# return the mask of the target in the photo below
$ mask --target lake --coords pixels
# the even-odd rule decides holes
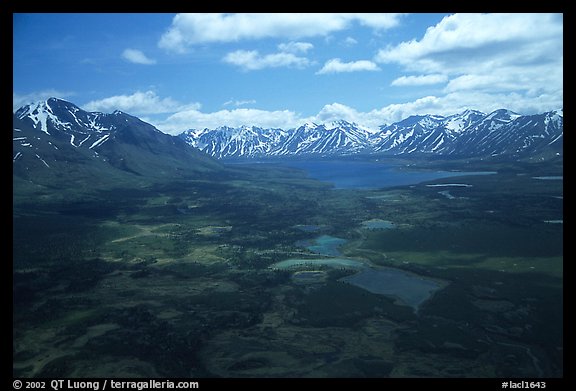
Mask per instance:
[[[431,297],[433,293],[442,288],[442,285],[437,281],[431,279],[398,269],[386,267],[363,268],[360,272],[340,279],[342,281],[359,287],[373,293],[394,297],[400,300],[403,304],[411,306],[417,311],[420,305]]]
[[[315,268],[326,267],[358,270],[355,274],[341,278],[339,281],[354,285],[373,293],[392,297],[400,301],[400,303],[411,307],[417,312],[421,304],[430,298],[437,290],[442,289],[444,285],[438,281],[406,271],[390,267],[376,266],[369,263],[347,258],[328,258],[306,259],[293,258],[275,263],[269,267],[273,269],[284,270],[296,270],[293,279],[300,283],[305,283],[308,278],[314,283],[319,281],[319,277],[325,278],[320,270],[312,270],[310,275],[301,273],[300,268]]]
[[[339,249],[347,240],[328,235],[323,235],[316,238],[297,242],[296,244],[318,254],[326,256],[326,258],[307,259],[301,258],[293,258],[271,264],[270,268],[284,270],[297,270],[292,277],[296,283],[315,283],[324,281],[326,277],[325,272],[318,270],[307,271],[299,269],[306,268],[317,268],[326,267],[358,270],[355,274],[339,279],[339,281],[354,285],[373,293],[393,297],[399,300],[401,304],[407,305],[418,311],[420,305],[431,297],[435,292],[444,286],[438,281],[409,272],[395,268],[373,265],[371,262],[342,257]],[[391,222],[384,220],[366,221],[375,224],[377,229],[389,229],[394,227]]]
[[[280,164],[306,171],[310,177],[326,182],[332,183],[336,189],[375,189],[415,184],[436,179],[468,175],[482,175],[495,174],[495,171],[475,172],[424,170],[401,170],[399,165],[361,161],[339,160],[317,160],[295,161],[284,161]]]
[[[315,253],[327,256],[331,256],[338,257],[342,255],[339,250],[339,247],[345,243],[347,240],[327,235],[323,235],[311,240],[305,240],[299,241],[295,244],[300,247],[303,247]]]

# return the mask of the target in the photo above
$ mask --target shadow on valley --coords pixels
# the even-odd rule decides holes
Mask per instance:
[[[475,170],[498,172],[494,175],[451,177],[417,184],[376,189],[334,189],[331,185],[308,178],[304,172],[276,165],[232,166],[211,176],[152,183],[136,188],[107,187],[94,191],[71,189],[70,199],[52,196],[46,188],[42,197],[34,197],[15,187],[13,218],[13,373],[15,377],[358,377],[441,377],[530,378],[563,377],[563,236],[562,181],[532,179],[539,174],[559,174],[544,163],[507,172],[503,163],[474,166]],[[377,294],[347,282],[359,269],[307,262],[282,270],[271,266],[290,259],[315,260],[330,257],[309,244],[320,238],[334,238],[332,253],[349,262],[407,272],[414,278],[443,282],[416,310],[392,294]],[[448,162],[445,170],[458,163]]]

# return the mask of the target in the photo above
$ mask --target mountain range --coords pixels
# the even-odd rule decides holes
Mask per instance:
[[[215,129],[189,130],[178,135],[189,144],[216,158],[256,158],[282,156],[336,156],[366,154],[467,157],[480,157],[497,156],[520,157],[544,153],[561,154],[563,145],[563,110],[523,116],[505,109],[500,109],[487,114],[472,109],[450,116],[430,115],[412,116],[390,125],[382,125],[376,130],[342,120],[323,124],[307,123],[295,129],[286,130],[244,126],[237,128],[221,127]]]
[[[69,102],[53,98],[19,108],[13,115],[13,176],[29,183],[45,183],[52,184],[72,179],[80,181],[132,180],[136,178],[185,178],[207,176],[224,168],[218,159],[233,158],[296,157],[300,156],[331,157],[356,155],[385,156],[503,157],[550,156],[561,155],[563,142],[563,110],[524,116],[506,110],[497,110],[488,114],[470,110],[447,117],[436,115],[412,116],[398,122],[372,129],[344,121],[338,121],[322,124],[307,123],[295,129],[261,128],[253,126],[231,127],[186,131],[177,136],[165,134],[153,126],[131,115],[118,111],[112,113],[88,112]]]

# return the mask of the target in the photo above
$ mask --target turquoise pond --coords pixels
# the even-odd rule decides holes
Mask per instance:
[[[411,306],[416,312],[422,303],[428,299],[438,290],[443,288],[445,284],[413,273],[389,267],[377,266],[365,261],[342,257],[339,248],[347,240],[326,235],[314,239],[298,242],[297,244],[325,257],[312,259],[293,258],[278,262],[269,267],[273,269],[295,270],[295,281],[304,282],[309,279],[311,283],[319,281],[319,271],[309,274],[302,274],[301,269],[319,269],[325,267],[357,270],[355,274],[341,278],[339,281],[354,285],[373,293],[392,297],[399,300],[401,304]],[[378,228],[389,228],[390,221],[378,220],[383,226]]]
[[[310,251],[321,255],[337,257],[342,255],[339,250],[339,247],[346,243],[345,239],[335,237],[328,235],[323,235],[311,240],[306,240],[300,241],[296,243],[297,246],[306,248]]]

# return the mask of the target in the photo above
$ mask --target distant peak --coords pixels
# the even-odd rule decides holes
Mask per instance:
[[[55,97],[51,97],[45,101],[48,103],[70,103]]]
[[[360,128],[360,126],[355,122],[351,122],[344,120],[335,120],[325,124],[326,129],[339,129],[337,128],[345,129],[349,129]]]
[[[72,107],[77,107],[71,103],[61,99],[53,97],[50,98],[43,100],[28,103],[17,110],[16,113],[39,111],[43,111],[47,110],[51,112],[52,108],[63,106]]]
[[[340,125],[345,126],[353,124],[345,120],[341,119],[339,120],[335,120],[330,123],[331,125],[342,126]]]
[[[484,113],[477,110],[471,109],[466,109],[461,113],[460,114],[461,116],[478,115],[485,115]]]
[[[314,129],[318,127],[318,125],[316,123],[312,122],[306,122],[300,127],[303,127],[305,129]]]
[[[506,109],[497,109],[489,114],[486,118],[486,120],[490,120],[494,118],[496,118],[502,120],[509,120],[511,121],[521,116],[521,115],[510,110]]]
[[[497,113],[503,115],[509,115],[511,116],[516,115],[521,115],[519,114],[508,109],[507,109],[501,108],[503,109],[498,109],[493,111],[493,113]]]

